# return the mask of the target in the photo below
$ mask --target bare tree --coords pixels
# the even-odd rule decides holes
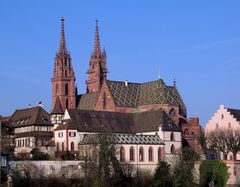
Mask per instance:
[[[229,150],[226,145],[227,134],[226,133],[223,129],[216,129],[218,130],[211,131],[211,132],[207,134],[206,138],[207,140],[207,144],[209,149],[212,150],[218,151],[223,153],[224,159],[225,161],[227,158],[227,156],[229,152]]]
[[[232,152],[234,160],[236,160],[237,154],[240,150],[240,130],[230,129],[216,129],[218,130],[214,130],[209,133],[208,133],[206,138],[207,140],[208,148],[214,150],[222,152],[224,157],[224,160],[226,160],[229,153],[230,152]]]
[[[237,130],[229,129],[225,131],[226,135],[225,138],[226,138],[225,140],[227,148],[231,153],[232,151],[233,157],[233,159],[236,160],[237,158],[237,154],[240,150],[240,131],[239,129]]]

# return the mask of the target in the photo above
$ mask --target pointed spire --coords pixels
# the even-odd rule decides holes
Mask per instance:
[[[59,53],[66,53],[67,51],[66,43],[65,39],[64,24],[64,17],[62,17],[61,20],[61,33],[60,40]]]
[[[53,114],[64,114],[64,113],[61,106],[60,100],[58,95],[57,95],[54,107],[52,112],[50,113]]]
[[[98,19],[96,19],[96,23],[95,34],[94,46],[94,50],[93,54],[95,57],[99,57],[101,53],[100,46],[99,34],[98,27]]]

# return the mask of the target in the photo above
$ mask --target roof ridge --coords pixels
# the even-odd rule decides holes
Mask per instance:
[[[235,110],[240,111],[240,109],[230,108],[225,108],[228,110]]]
[[[129,83],[132,84],[130,83],[135,84],[144,84],[148,83],[157,82],[161,81],[162,82],[166,85],[164,81],[162,80],[164,79],[156,79],[158,80],[154,80],[145,82],[134,82],[128,81],[128,85]],[[107,82],[112,82],[125,83],[125,81],[119,81],[111,80],[107,80]]]

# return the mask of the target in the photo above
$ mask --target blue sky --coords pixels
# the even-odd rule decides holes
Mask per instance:
[[[30,1],[23,0],[19,1],[3,0],[0,3],[0,83],[1,87],[0,96],[0,115],[9,115],[19,108],[25,107],[30,103],[36,106],[41,99],[45,108],[50,112],[51,102],[51,78],[53,74],[54,57],[59,45],[60,27],[60,17],[65,16],[65,31],[68,50],[70,51],[77,81],[79,92],[85,92],[86,73],[91,52],[93,48],[95,21],[98,17],[101,46],[106,48],[109,74],[107,79],[116,80],[128,80],[134,82],[144,82],[157,79],[159,66],[161,78],[170,86],[175,77],[177,86],[188,108],[188,117],[199,116],[203,126],[221,104],[233,108],[240,108],[239,97],[240,89],[239,85],[240,65],[240,1],[221,1],[217,0],[207,1],[181,1],[177,0],[163,1],[128,0],[114,1],[107,0],[95,1],[73,1],[54,0]]]

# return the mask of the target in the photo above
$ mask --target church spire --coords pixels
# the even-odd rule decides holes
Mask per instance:
[[[60,100],[58,95],[57,94],[54,107],[51,113],[52,114],[62,114],[63,116],[64,113],[61,106]]]
[[[61,20],[61,33],[60,40],[59,53],[67,53],[67,50],[65,38],[64,25],[64,17],[62,17]]]
[[[96,23],[95,34],[94,46],[94,50],[93,55],[96,57],[100,57],[101,53],[100,44],[99,36],[98,25],[98,19],[96,19]]]

